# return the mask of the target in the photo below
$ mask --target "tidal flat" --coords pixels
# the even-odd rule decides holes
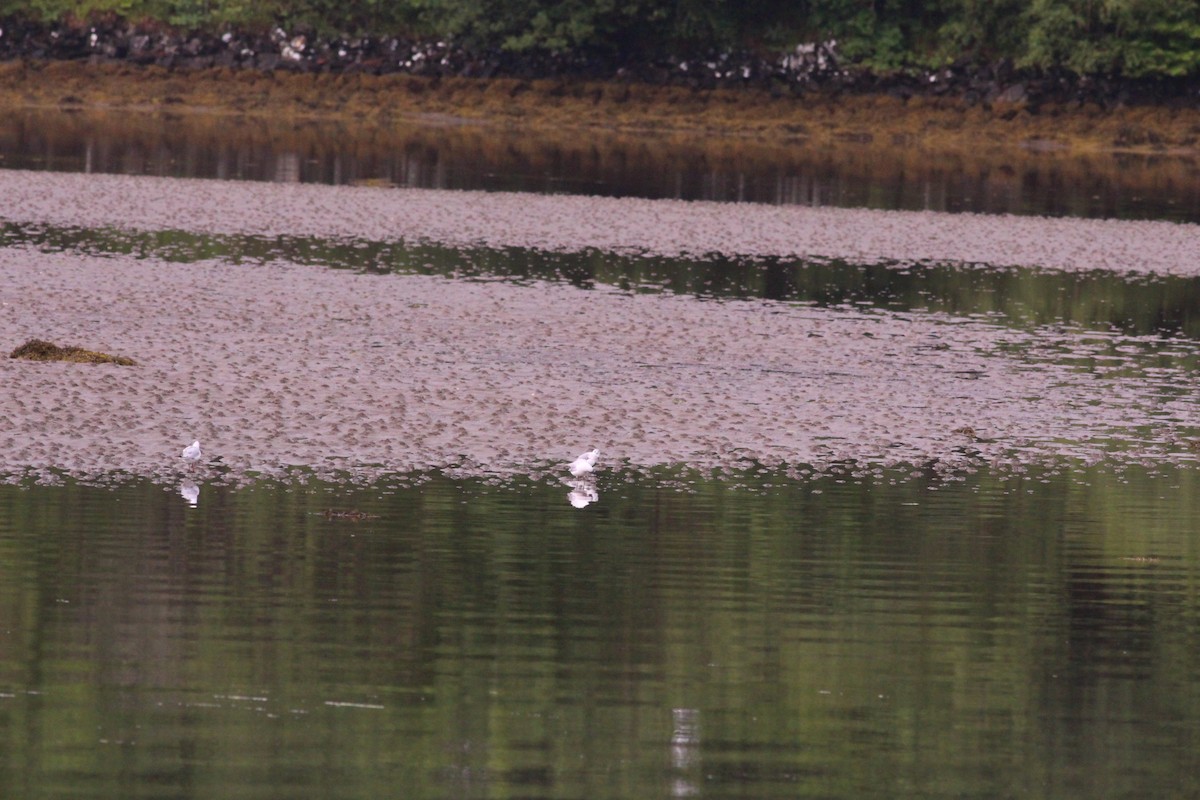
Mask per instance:
[[[425,471],[500,477],[553,474],[580,452],[597,446],[606,467],[638,472],[676,464],[711,472],[765,466],[802,476],[837,471],[867,474],[904,465],[948,475],[988,466],[1001,471],[1069,462],[1189,463],[1200,422],[1194,341],[1063,327],[1014,328],[990,317],[758,300],[721,300],[542,281],[468,279],[342,270],[281,259],[252,264],[202,255],[183,262],[160,254],[82,251],[21,241],[10,233],[0,255],[0,340],[15,346],[32,338],[129,355],[138,367],[0,361],[0,471],[14,479],[63,475],[99,480],[113,473],[167,479],[185,469],[178,452],[195,438],[205,443],[205,479],[235,481],[304,467],[320,476],[366,479]],[[77,229],[324,239],[546,251],[587,255],[715,257],[836,259],[920,269],[932,264],[1174,276],[1200,273],[1200,226],[1158,222],[1061,219],[380,188],[258,184],[139,177],[2,171],[0,175],[0,219],[9,224]]]

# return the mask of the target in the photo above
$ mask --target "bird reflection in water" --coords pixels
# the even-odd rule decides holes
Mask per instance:
[[[701,765],[700,754],[701,735],[700,718],[700,710],[695,708],[672,708],[673,727],[670,745],[670,759],[673,776],[671,787],[671,795],[677,797],[686,797],[698,795],[700,790],[699,773]]]
[[[197,507],[199,496],[199,486],[193,481],[189,479],[184,479],[179,486],[179,490],[180,496],[188,502],[191,507]]]
[[[575,479],[567,482],[571,489],[567,496],[568,500],[573,507],[578,508],[583,508],[592,503],[598,501],[599,495],[593,480],[583,479]]]

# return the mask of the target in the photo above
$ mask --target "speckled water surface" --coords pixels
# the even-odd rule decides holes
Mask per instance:
[[[54,470],[88,478],[116,471],[166,477],[184,469],[178,451],[195,437],[205,443],[207,477],[229,479],[301,466],[323,475],[369,476],[434,469],[496,475],[541,474],[595,446],[609,469],[684,464],[704,470],[764,465],[800,473],[847,468],[860,473],[902,464],[944,472],[1102,459],[1191,462],[1199,425],[1195,341],[1070,328],[1015,329],[986,316],[759,301],[723,302],[544,283],[467,282],[432,276],[355,274],[285,261],[243,266],[218,257],[186,263],[13,244],[0,250],[0,339],[8,350],[33,336],[133,357],[137,368],[0,361],[0,471],[12,475]],[[0,171],[0,219],[10,223],[259,236],[303,236],[588,253],[850,259],[922,266],[925,262],[1184,276],[1200,273],[1200,225],[805,208],[488,193],[265,184]]]

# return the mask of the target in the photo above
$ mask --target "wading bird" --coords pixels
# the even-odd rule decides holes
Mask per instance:
[[[188,464],[190,468],[202,458],[202,453],[199,441],[195,440],[192,444],[186,447],[182,452],[181,456]]]
[[[600,454],[599,449],[594,449],[581,455],[568,465],[568,470],[574,478],[579,478],[592,472],[595,464]]]

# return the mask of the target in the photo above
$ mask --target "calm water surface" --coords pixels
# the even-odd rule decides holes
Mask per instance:
[[[802,143],[770,145],[750,141],[625,136],[598,132],[553,134],[472,125],[360,127],[325,124],[291,124],[199,115],[108,114],[31,111],[8,114],[0,130],[0,167],[264,181],[391,185],[419,188],[473,189],[823,206],[1200,221],[1200,163],[1193,157],[1165,155],[1081,154],[1016,148],[963,154],[850,142],[830,149]]]
[[[498,486],[433,476],[418,485],[335,486],[316,482],[200,487],[195,508],[172,488],[134,482],[105,487],[0,486],[0,789],[6,797],[380,797],[732,797],[1107,797],[1193,794],[1200,789],[1200,684],[1193,662],[1200,641],[1197,473],[1098,469],[1006,478],[984,473],[943,484],[899,474],[863,484],[831,478],[800,484],[761,474],[718,482],[690,476],[626,482],[617,474],[601,476],[598,502],[576,510],[560,484]]]

